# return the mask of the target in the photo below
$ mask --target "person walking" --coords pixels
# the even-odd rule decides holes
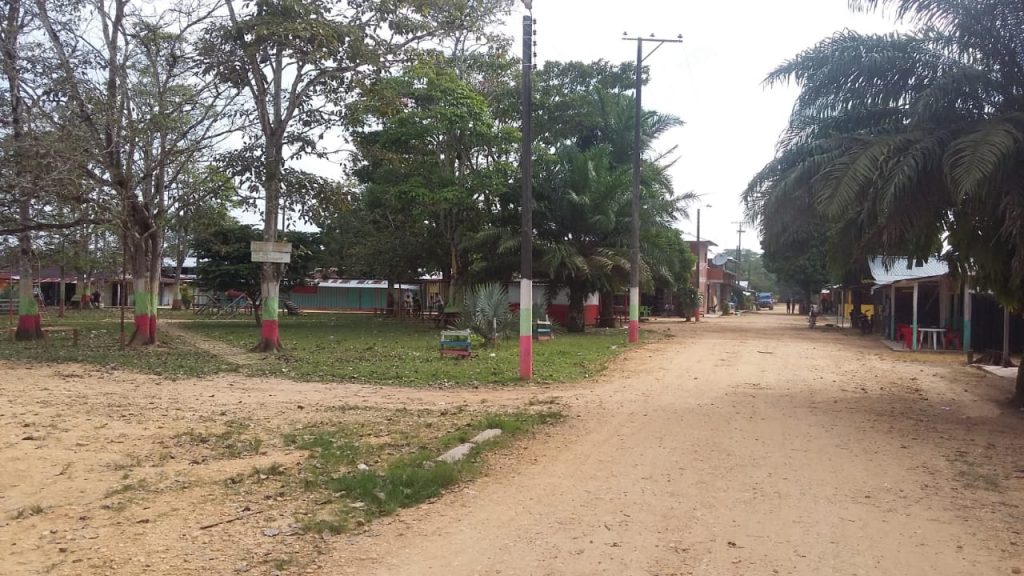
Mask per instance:
[[[786,309],[787,315],[788,315],[792,314],[792,297],[788,297],[786,301]]]

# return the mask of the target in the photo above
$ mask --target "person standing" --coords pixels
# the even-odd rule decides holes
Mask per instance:
[[[788,297],[786,301],[786,312],[789,316],[792,312],[792,298]]]

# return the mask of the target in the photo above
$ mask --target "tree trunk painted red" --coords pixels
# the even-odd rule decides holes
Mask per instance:
[[[272,281],[263,280],[261,288],[262,301],[260,326],[261,330],[260,343],[252,350],[260,352],[276,352],[282,350],[279,331],[278,311],[279,305],[279,284],[276,278]],[[264,263],[264,267],[276,265]],[[263,277],[266,278],[266,272]]]

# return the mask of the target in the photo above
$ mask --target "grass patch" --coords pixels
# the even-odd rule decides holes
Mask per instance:
[[[964,487],[971,489],[998,492],[1003,491],[1004,487],[1003,483],[999,476],[989,471],[982,468],[978,463],[971,460],[964,454],[958,454],[949,460],[954,465],[956,477]]]
[[[145,478],[131,482],[127,482],[109,490],[104,494],[104,498],[111,498],[117,496],[146,490],[150,488],[149,482]]]
[[[438,353],[439,330],[432,323],[412,320],[403,322],[354,314],[311,314],[303,317],[281,317],[281,334],[285,352],[243,370],[249,375],[282,377],[308,381],[353,381],[380,384],[419,386],[493,384],[518,383],[518,347],[513,339],[493,348],[476,348],[471,359],[441,358]],[[594,329],[582,334],[558,333],[556,339],[535,344],[535,383],[575,382],[601,372],[608,362],[627,348],[625,330]],[[225,342],[243,350],[254,344],[258,334],[251,321],[196,320],[180,325],[204,336]],[[650,338],[665,337],[648,330],[644,336]]]
[[[258,454],[262,446],[262,439],[257,435],[249,433],[251,425],[247,423],[238,421],[230,421],[225,424],[225,430],[216,433],[188,430],[179,434],[175,438],[180,443],[205,448],[224,458],[239,458]]]
[[[431,412],[431,418],[422,418],[423,411],[399,410],[393,412],[398,418],[385,417],[389,423],[403,431],[385,438],[357,434],[357,426],[324,426],[305,428],[285,434],[285,444],[310,453],[299,469],[298,481],[303,490],[330,495],[331,507],[311,514],[302,524],[307,531],[317,533],[344,533],[377,518],[440,496],[446,489],[479,474],[481,454],[537,427],[561,419],[561,414],[551,410],[541,412],[525,411],[493,413],[482,415],[465,412]],[[481,431],[492,428],[502,429],[502,436],[475,448],[470,456],[454,464],[437,461],[436,457],[452,446],[467,441]],[[431,425],[433,418],[449,422],[454,429],[439,435]],[[358,466],[364,462],[375,462],[375,466]]]
[[[20,520],[43,514],[46,508],[39,504],[34,504],[29,506],[18,509],[14,515],[14,520]]]
[[[278,571],[284,571],[296,564],[296,559],[294,555],[289,555],[271,559],[268,564],[271,568]]]
[[[170,334],[161,333],[159,346],[122,350],[120,346],[119,310],[67,310],[64,318],[58,318],[51,308],[43,317],[43,326],[71,326],[79,329],[79,341],[76,347],[72,342],[70,334],[54,334],[45,342],[13,342],[7,338],[0,338],[0,360],[40,363],[80,363],[108,367],[114,367],[171,378],[197,377],[236,370],[236,366],[204,354],[190,344]],[[130,312],[126,317],[127,337],[132,333],[132,319]],[[4,327],[14,327],[9,323]]]
[[[434,461],[436,454],[430,451],[422,451],[412,455],[396,458],[380,473],[368,470],[346,474],[329,480],[327,486],[330,491],[342,494],[347,498],[366,505],[359,508],[367,517],[386,516],[394,513],[399,509],[413,506],[440,495],[443,490],[457,483],[468,474],[470,468],[475,468],[468,458],[457,464]]]
[[[306,428],[284,434],[284,445],[310,452],[310,457],[302,464],[300,472],[305,490],[311,490],[326,487],[326,480],[341,468],[356,466],[359,458],[364,452],[358,441],[358,434],[349,426],[320,428]]]

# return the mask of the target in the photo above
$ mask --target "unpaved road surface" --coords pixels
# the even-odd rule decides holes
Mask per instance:
[[[682,336],[648,347],[629,356],[598,383],[573,397],[573,422],[519,453],[479,482],[437,505],[407,512],[357,544],[335,547],[323,573],[395,575],[719,575],[790,574],[951,575],[1010,574],[1024,563],[1024,420],[998,403],[1009,395],[1009,383],[959,366],[959,357],[917,357],[889,352],[874,339],[806,328],[803,318],[760,314],[675,328]]]
[[[76,366],[32,367],[0,365],[0,494],[0,574],[279,574],[440,575],[914,575],[1011,575],[1024,564],[1024,416],[1004,406],[1012,383],[960,366],[960,356],[894,354],[873,339],[824,329],[808,330],[802,318],[775,313],[708,320],[697,325],[660,321],[649,327],[674,335],[628,353],[599,379],[573,386],[532,389],[434,391],[254,380],[234,376],[179,382]],[[375,408],[511,407],[557,400],[568,420],[491,459],[484,477],[424,506],[376,522],[361,532],[325,539],[312,535],[268,539],[259,533],[275,513],[286,519],[288,502],[268,493],[252,505],[267,513],[203,532],[197,525],[233,513],[236,497],[222,494],[223,479],[274,459],[298,458],[286,452],[197,464],[169,439],[182,430],[240,417],[268,429],[315,420],[342,404]],[[160,485],[121,512],[101,507],[128,467],[161,477]],[[35,502],[47,505],[46,513],[17,520],[10,515]],[[251,560],[273,554],[289,560],[276,566]]]

